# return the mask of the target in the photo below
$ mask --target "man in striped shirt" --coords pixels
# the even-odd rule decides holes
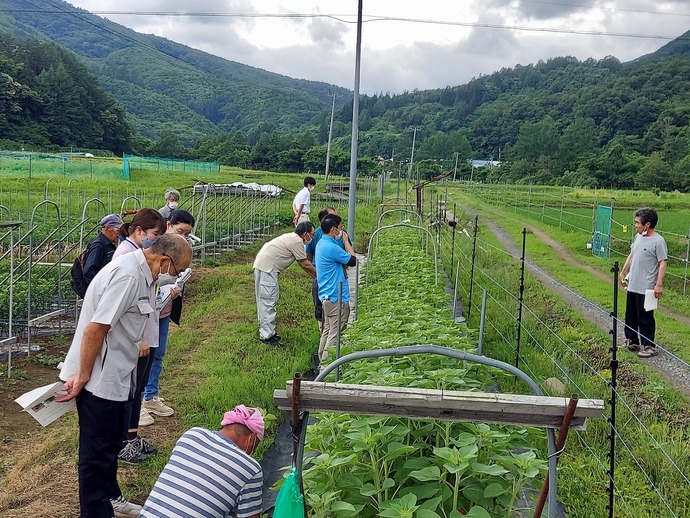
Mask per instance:
[[[197,427],[190,429],[181,436],[173,450],[169,461],[161,473],[139,515],[145,518],[159,517],[164,518],[259,518],[262,508],[262,489],[263,477],[261,465],[250,456],[255,450],[264,433],[264,422],[260,410],[239,405],[233,411],[225,412],[219,432]]]

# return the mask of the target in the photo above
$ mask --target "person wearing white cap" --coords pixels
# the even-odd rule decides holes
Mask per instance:
[[[117,246],[120,227],[124,224],[119,215],[115,214],[111,214],[104,217],[100,222],[101,229],[99,233],[87,246],[86,252],[82,269],[83,272],[84,292],[98,272],[107,264],[111,261]]]
[[[237,405],[234,410],[225,413],[218,432],[195,426],[183,434],[175,445],[168,463],[162,471],[140,513],[139,518],[221,518],[231,516],[239,518],[257,518],[261,515],[263,475],[261,465],[251,456],[264,436],[264,419],[259,409]]]

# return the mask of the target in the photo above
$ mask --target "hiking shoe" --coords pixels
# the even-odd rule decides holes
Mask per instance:
[[[128,441],[118,455],[118,459],[123,462],[130,464],[138,464],[147,460],[150,457],[142,451],[142,444],[138,442],[135,437],[135,439]]]
[[[114,511],[115,517],[122,518],[133,518],[138,517],[142,507],[136,504],[129,502],[121,496],[116,499],[110,499],[110,501]]]
[[[174,414],[174,409],[164,404],[164,399],[158,396],[154,396],[151,400],[145,400],[142,407],[146,409],[148,412],[158,416],[165,417],[170,416]]]
[[[658,355],[659,351],[654,347],[650,346],[646,346],[636,354],[642,358],[647,358]]]
[[[261,339],[262,342],[268,345],[270,345],[276,347],[283,347],[283,345],[280,341],[280,337],[277,335],[275,335],[267,339]]]
[[[139,427],[149,426],[150,425],[154,424],[154,418],[150,415],[148,410],[142,405],[140,413],[139,424],[138,422]]]
[[[137,434],[137,435],[133,441],[137,442],[137,448],[145,455],[152,455],[157,453],[158,451],[156,447],[141,436]]]
[[[629,350],[633,352],[635,352],[640,351],[640,347],[638,343],[634,343],[629,339],[625,341],[625,347]]]

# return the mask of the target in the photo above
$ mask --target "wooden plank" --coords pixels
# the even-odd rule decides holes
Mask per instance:
[[[4,348],[3,347],[15,345],[17,342],[17,337],[10,337],[0,340],[0,348]]]
[[[28,324],[30,328],[31,327],[36,325],[47,321],[55,317],[63,315],[66,311],[64,309],[60,309],[40,316],[30,320]]]
[[[438,390],[400,387],[388,387],[303,381],[301,385],[300,409],[307,411],[325,411],[418,418],[495,423],[557,428],[561,424],[569,398],[555,397]],[[599,417],[603,414],[604,404],[603,400],[579,399],[571,427],[584,430],[587,417]],[[275,390],[274,399],[280,409],[289,411],[291,404],[292,382],[287,382],[287,390]]]

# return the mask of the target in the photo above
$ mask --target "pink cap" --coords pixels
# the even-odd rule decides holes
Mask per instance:
[[[221,426],[238,423],[244,425],[257,435],[260,441],[263,439],[265,426],[261,412],[256,408],[248,408],[244,405],[237,405],[234,410],[226,412],[221,422]]]

